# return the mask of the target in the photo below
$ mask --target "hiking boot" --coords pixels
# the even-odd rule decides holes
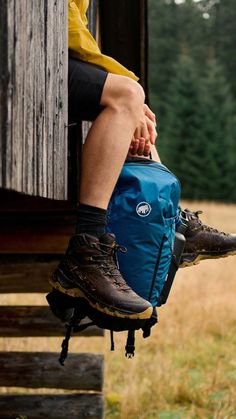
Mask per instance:
[[[183,223],[187,225],[187,229],[185,234],[186,242],[183,254],[181,260],[180,267],[192,266],[198,264],[201,260],[208,259],[215,259],[236,254],[236,234],[228,234],[206,225],[201,222],[198,215],[202,213],[201,211],[192,212],[187,209],[181,212],[181,216]]]
[[[103,235],[100,239],[86,234],[79,234],[72,237],[69,243],[68,249],[61,262],[50,280],[50,284],[56,289],[65,294],[75,297],[82,297],[86,299],[90,306],[104,313],[117,317],[132,319],[147,319],[151,317],[153,309],[151,304],[136,294],[127,284],[121,275],[115,263],[115,254],[117,250],[125,251],[127,250],[117,245],[113,234],[108,234]]]

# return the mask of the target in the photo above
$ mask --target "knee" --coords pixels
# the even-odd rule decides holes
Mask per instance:
[[[103,99],[105,106],[109,106],[119,112],[123,112],[131,118],[139,121],[145,100],[145,96],[143,88],[135,81],[127,77],[115,75],[110,75],[109,82]]]
[[[143,89],[140,84],[139,84],[131,79],[127,78],[126,77],[122,84],[122,88],[120,91],[120,101],[130,107],[136,106],[137,107],[143,107],[143,106],[145,99],[145,95]]]
[[[127,78],[126,77],[123,81],[122,87],[119,92],[119,96],[117,99],[117,106],[118,106],[122,109],[124,108],[126,112],[127,112],[132,116],[136,117],[138,120],[140,117],[140,115],[143,109],[144,102],[145,100],[145,96],[143,88],[136,82],[131,79]]]

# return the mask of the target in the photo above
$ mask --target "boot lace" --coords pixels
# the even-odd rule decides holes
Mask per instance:
[[[212,233],[223,234],[221,235],[227,236],[228,234],[224,232],[219,231],[218,229],[214,228],[202,223],[202,222],[199,217],[200,214],[203,214],[203,211],[200,210],[193,212],[187,209],[185,210],[188,214],[188,219],[196,221],[196,222],[201,228],[201,230],[206,231]]]
[[[123,253],[127,252],[127,249],[123,246],[117,245],[119,244],[110,245],[98,243],[94,243],[92,246],[100,251],[100,255],[93,255],[92,257],[94,261],[99,263],[99,268],[101,268],[106,276],[109,276],[115,285],[123,291],[128,291],[131,289],[122,277],[117,267],[117,262],[116,253],[119,251]]]

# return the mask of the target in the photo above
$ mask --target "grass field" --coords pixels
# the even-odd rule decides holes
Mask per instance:
[[[109,352],[109,333],[105,338],[73,339],[71,351],[104,352],[106,365],[105,380],[105,390],[107,402],[106,419],[159,419],[210,418],[219,419],[236,418],[236,256],[214,261],[205,261],[195,267],[180,270],[177,277],[167,305],[159,310],[159,325],[155,327],[151,337],[145,340],[138,333],[136,347],[136,356],[131,360],[127,360],[124,355],[126,334],[122,333],[115,334],[116,352]],[[183,207],[187,206],[193,209],[204,209],[203,221],[225,231],[236,232],[236,206],[231,206],[202,203],[183,203]],[[59,350],[60,339],[49,338],[45,339],[7,339],[0,341],[0,349],[9,350],[49,350]],[[18,296],[1,296],[3,303],[35,303],[35,296]],[[37,297],[38,304],[44,302],[44,297]]]

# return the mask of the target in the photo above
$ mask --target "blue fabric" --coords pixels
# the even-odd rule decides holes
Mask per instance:
[[[176,221],[176,230],[182,223],[183,225],[183,222],[181,216],[181,207],[178,207]]]
[[[162,164],[145,160],[125,163],[112,196],[108,211],[108,222],[109,230],[115,234],[119,244],[128,248],[126,253],[118,253],[118,261],[120,270],[124,278],[134,291],[151,302],[153,306],[158,306],[158,298],[161,292],[170,266],[175,234],[175,226],[179,219],[178,210],[180,195],[180,185],[178,179]]]

